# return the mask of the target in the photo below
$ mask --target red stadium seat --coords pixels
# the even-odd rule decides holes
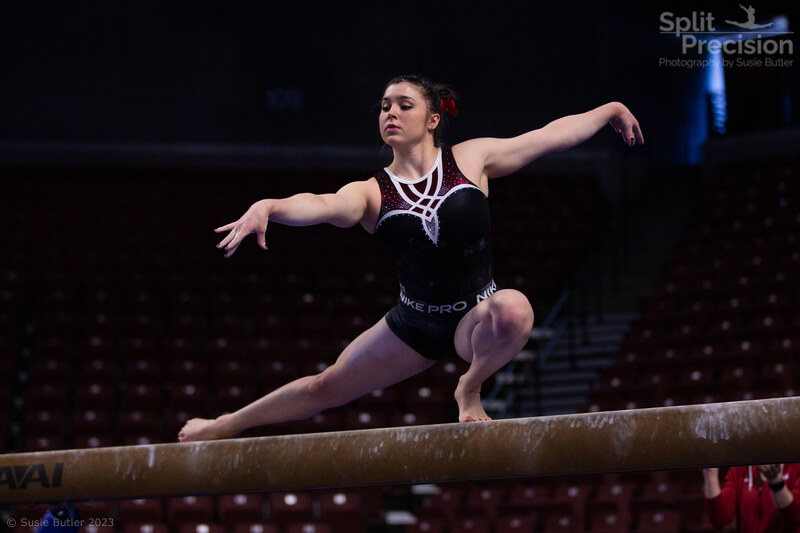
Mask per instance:
[[[208,523],[213,522],[214,516],[214,509],[213,498],[206,496],[185,496],[187,497],[173,498],[166,500],[166,506],[167,522],[173,525],[189,523]]]
[[[179,335],[168,338],[165,340],[162,350],[168,360],[172,361],[197,360],[200,355],[199,345],[195,337],[186,337]]]
[[[185,310],[174,317],[170,324],[170,332],[184,338],[203,338],[207,335],[208,329],[208,321],[205,313]]]
[[[95,448],[102,447],[110,447],[115,443],[111,436],[106,434],[96,435],[88,435],[76,436],[73,439],[73,447],[77,449]]]
[[[117,369],[113,357],[109,354],[100,354],[88,355],[81,361],[77,376],[78,380],[82,383],[111,383],[116,379]]]
[[[62,404],[61,406],[53,405],[51,409],[29,409],[26,414],[25,419],[25,427],[26,433],[41,435],[57,435],[63,434],[65,417]]]
[[[446,521],[435,519],[429,519],[421,519],[417,522],[406,527],[405,533],[444,533],[446,524]]]
[[[655,480],[655,479],[644,484],[640,498],[632,503],[632,507],[638,513],[649,511],[662,509],[666,506],[674,506],[684,495],[682,481],[665,479]]]
[[[217,386],[225,386],[234,385],[246,387],[247,385],[252,384],[255,370],[253,362],[241,357],[229,357],[213,362],[213,380]]]
[[[158,433],[153,432],[153,433],[138,434],[132,433],[127,433],[121,436],[122,445],[127,446],[133,446],[155,444],[162,443],[163,441],[161,437]],[[174,440],[169,438],[168,442],[172,442]]]
[[[599,507],[607,511],[614,511],[620,513],[628,512],[630,502],[632,501],[636,488],[636,484],[631,482],[625,482],[614,480],[602,483],[598,486],[593,501],[586,505],[591,506]]]
[[[452,523],[457,517],[458,512],[466,494],[466,488],[458,484],[448,484],[440,487],[440,492],[427,497],[422,507],[416,508],[416,515],[422,519],[427,519],[440,520]]]
[[[587,519],[589,526],[589,531],[596,533],[625,533],[630,530],[631,520],[630,516],[626,513],[613,511],[607,511],[605,512],[598,512],[587,514]]]
[[[499,506],[505,495],[505,489],[498,486],[488,486],[484,487],[474,486],[469,488],[465,497],[465,502],[460,508],[459,515],[463,517],[478,516],[484,516],[492,523],[497,515]]]
[[[499,518],[496,523],[495,533],[527,533],[535,531],[536,519],[534,515],[529,514],[524,516],[504,516]]]
[[[515,483],[509,492],[508,499],[500,504],[498,511],[499,516],[529,516],[534,510],[551,501],[554,488],[552,483],[548,481],[542,481],[530,484]]]
[[[256,399],[255,387],[252,385],[238,385],[232,384],[224,386],[218,390],[216,397],[216,406],[219,411],[230,412],[240,408],[245,405],[250,403]]]
[[[302,376],[296,362],[291,360],[273,359],[262,359],[259,364],[258,374],[261,379],[264,392],[269,392]]]
[[[567,511],[562,511],[558,512],[548,513],[544,521],[544,533],[554,533],[583,531],[582,519],[574,517]]]
[[[23,451],[28,452],[32,452],[47,451],[65,449],[65,441],[62,435],[40,434],[30,434],[25,437],[25,440],[23,446]]]
[[[99,525],[104,522],[113,523],[113,519],[109,519],[105,520],[99,520],[94,524],[87,524],[82,527],[81,531],[84,533],[116,533],[115,527],[111,525]]]
[[[296,492],[294,493],[272,493],[269,495],[270,513],[270,521],[274,522],[282,527],[286,527],[289,523],[306,522],[310,522],[314,520],[313,499],[311,493],[303,492]]]
[[[142,355],[134,355],[125,359],[124,367],[123,371],[124,379],[129,382],[157,382],[163,380],[163,374],[160,360],[154,355]]]
[[[259,494],[240,494],[236,495],[223,495],[219,497],[217,509],[220,522],[227,527],[230,528],[240,524],[261,522],[263,519],[263,508],[262,510],[263,497]]]
[[[552,501],[541,511],[546,514],[553,508],[557,512],[562,508],[569,509],[573,520],[582,523],[583,517],[584,505],[591,490],[591,485],[579,481],[565,482],[559,483],[554,491]]]
[[[165,517],[164,509],[165,503],[163,499],[133,499],[131,500],[121,500],[118,504],[118,515],[119,519],[122,524],[137,523],[160,523],[164,521]]]
[[[113,427],[112,410],[99,402],[97,409],[78,409],[73,414],[73,424],[72,428],[73,432],[76,436],[96,435],[108,435],[112,434]]]
[[[209,374],[209,369],[207,364],[204,360],[194,357],[183,357],[170,360],[169,367],[169,380],[175,386],[182,384],[190,383],[195,384],[208,382]]]
[[[488,518],[480,516],[475,516],[473,517],[460,517],[450,524],[450,533],[482,533],[490,530],[490,522]]]
[[[81,519],[88,522],[94,522],[98,525],[105,526],[113,526],[114,513],[111,502],[107,501],[95,501],[91,502],[75,502],[74,507]]]
[[[246,336],[248,318],[240,314],[225,313],[221,315],[214,315],[211,317],[210,330],[212,335],[221,338],[242,338]],[[217,352],[216,355],[220,355],[226,351],[221,352]],[[222,312],[221,309],[215,312]],[[240,347],[236,346],[237,351]],[[226,352],[230,354],[235,352]]]
[[[287,525],[286,529],[286,533],[333,533],[331,528],[328,524],[307,522],[305,523],[292,523]]]
[[[434,417],[431,413],[425,412],[416,412],[406,411],[404,412],[395,412],[391,414],[390,427],[414,426],[419,425],[428,425],[443,421]]]
[[[390,387],[391,388],[378,389],[362,397],[357,400],[357,406],[361,409],[367,410],[386,409],[391,409],[396,407],[399,400],[396,388]]]
[[[380,411],[352,411],[347,413],[345,422],[348,430],[356,430],[382,428],[386,426],[386,418],[384,413]]]
[[[57,381],[71,374],[71,362],[67,353],[57,355],[44,355],[36,360],[34,370],[34,380],[42,384],[46,383],[54,386]],[[6,371],[11,372],[10,367]]]
[[[666,509],[655,509],[643,513],[638,516],[636,531],[638,533],[678,533],[680,530],[680,516],[678,512]]]
[[[220,524],[213,523],[199,522],[201,523],[181,524],[179,529],[179,533],[226,533],[226,529]]]
[[[304,420],[298,422],[298,431],[304,433],[321,433],[333,431],[340,431],[344,429],[344,423],[341,409],[331,409],[318,414],[308,419]]]
[[[362,508],[360,494],[356,491],[336,491],[334,492],[325,492],[320,497],[320,515],[322,520],[336,531],[357,533],[364,531]]]
[[[280,533],[277,525],[271,524],[256,523],[252,524],[240,524],[235,526],[232,533]]]
[[[62,383],[53,379],[49,379],[45,376],[37,376],[38,383],[31,384],[28,390],[27,401],[27,405],[29,409],[46,409],[52,406],[67,405],[67,387]],[[62,379],[63,375],[57,379]]]
[[[145,434],[154,432],[157,428],[159,417],[157,411],[131,410],[118,411],[117,422],[118,431],[120,435],[131,434]]]
[[[113,348],[114,340],[110,334],[91,334],[88,338],[83,341],[79,347],[84,360],[90,361],[95,360],[100,360],[113,361],[115,357]]]
[[[174,384],[170,396],[169,404],[171,409],[178,410],[188,410],[207,407],[209,398],[205,382],[185,382],[178,384]]]
[[[75,408],[84,410],[101,409],[114,409],[116,405],[116,387],[113,386],[114,380],[110,378],[108,381],[102,381],[80,382],[75,385],[74,402]]]
[[[123,360],[136,360],[141,359],[154,360],[158,361],[158,350],[156,338],[153,336],[145,336],[140,334],[124,338],[121,343]]]
[[[122,405],[124,409],[135,411],[159,411],[163,406],[161,383],[156,384],[145,382],[127,383],[123,385],[122,398]]]
[[[168,525],[163,523],[147,522],[142,523],[137,521],[137,523],[126,523],[123,527],[123,533],[169,533]]]

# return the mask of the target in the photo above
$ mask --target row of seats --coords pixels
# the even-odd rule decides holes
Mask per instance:
[[[405,491],[396,491],[395,496],[411,500],[417,522],[404,529],[409,533],[423,531],[533,531],[537,526],[545,531],[627,531],[634,524],[637,532],[660,525],[663,531],[678,531],[678,524],[703,524],[702,499],[694,495],[701,477],[699,471],[682,471],[670,476],[660,473],[617,479],[613,475],[603,478],[589,477],[553,482],[544,480],[510,484],[443,484],[438,492],[428,496],[414,496]],[[384,520],[384,493],[379,489],[357,490],[203,496],[161,499],[126,500],[116,504],[109,502],[80,503],[76,506],[83,519],[96,521],[113,520],[135,528],[137,523],[174,528],[203,523],[223,531],[252,531],[255,524],[265,525],[277,531],[289,531],[293,524],[309,523],[342,533],[364,531],[369,524],[378,524]],[[43,514],[43,506],[16,508],[16,518],[31,520]]]
[[[585,403],[586,411],[641,408],[790,396],[798,394],[800,313],[800,293],[796,290],[800,265],[800,209],[794,191],[798,166],[795,162],[771,167],[772,162],[764,162],[770,172],[759,169],[726,168],[709,181],[706,191],[662,271],[653,294],[642,303],[642,317],[633,322],[614,365],[606,369]]]

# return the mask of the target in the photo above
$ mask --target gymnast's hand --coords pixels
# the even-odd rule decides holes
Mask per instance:
[[[228,234],[216,247],[226,249],[225,257],[228,258],[235,252],[239,245],[246,236],[252,233],[256,233],[258,245],[263,249],[267,250],[265,239],[266,228],[268,223],[269,215],[266,200],[262,200],[253,204],[241,218],[236,221],[215,229],[216,233],[230,231]]]
[[[616,133],[620,134],[624,142],[629,146],[633,147],[637,142],[644,144],[643,135],[637,120],[629,110],[624,105],[619,104],[617,114],[609,120],[609,124],[614,128]]]

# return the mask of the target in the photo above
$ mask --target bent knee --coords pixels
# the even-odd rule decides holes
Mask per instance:
[[[511,290],[506,290],[496,293],[490,300],[491,304],[490,311],[493,327],[497,334],[508,337],[514,337],[524,334],[529,334],[534,322],[534,315],[532,307],[526,296],[519,291]]]

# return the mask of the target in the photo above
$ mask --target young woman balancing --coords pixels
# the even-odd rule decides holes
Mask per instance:
[[[629,146],[644,142],[637,120],[625,106],[614,101],[582,114],[564,117],[515,138],[475,138],[450,147],[440,143],[440,126],[444,112],[453,115],[457,112],[450,91],[416,76],[403,76],[388,82],[382,98],[379,125],[381,137],[394,153],[392,163],[368,179],[349,183],[334,194],[300,194],[284,199],[266,199],[254,203],[240,219],[215,230],[228,233],[218,246],[230,258],[248,234],[255,233],[258,245],[266,251],[265,233],[269,222],[297,226],[327,223],[343,228],[361,224],[367,232],[373,233],[394,260],[400,283],[399,304],[345,348],[334,364],[318,374],[297,379],[236,411],[211,419],[190,419],[179,433],[179,441],[191,441],[231,437],[254,426],[304,419],[410,377],[431,367],[439,357],[455,354],[470,364],[454,391],[461,423],[489,420],[480,400],[481,384],[523,349],[535,319],[527,297],[514,289],[497,290],[492,278],[490,226],[487,196],[491,179],[511,174],[548,152],[564,150],[582,143],[609,123]]]

